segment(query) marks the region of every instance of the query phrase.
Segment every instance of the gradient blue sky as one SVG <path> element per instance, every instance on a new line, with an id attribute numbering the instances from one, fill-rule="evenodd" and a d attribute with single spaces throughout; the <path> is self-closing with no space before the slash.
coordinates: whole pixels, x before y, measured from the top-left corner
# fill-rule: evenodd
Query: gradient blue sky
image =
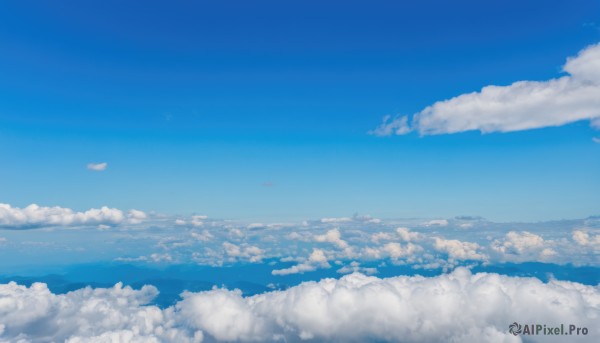
<path id="1" fill-rule="evenodd" d="M 381 217 L 428 217 L 477 215 L 496 220 L 543 220 L 584 217 L 600 213 L 600 146 L 590 139 L 599 134 L 584 121 L 561 127 L 506 133 L 483 134 L 476 132 L 420 137 L 416 132 L 405 136 L 379 137 L 368 135 L 386 114 L 412 114 L 433 103 L 492 84 L 505 85 L 520 80 L 545 80 L 559 76 L 566 58 L 600 39 L 600 1 L 422 1 L 403 4 L 396 1 L 345 2 L 289 1 L 180 1 L 171 3 L 150 1 L 54 2 L 34 1 L 2 2 L 0 10 L 0 201 L 21 207 L 33 203 L 64 206 L 80 210 L 104 205 L 173 214 L 199 213 L 213 217 L 270 220 L 350 215 L 355 212 Z M 89 162 L 108 162 L 107 171 L 95 172 L 86 169 Z"/>

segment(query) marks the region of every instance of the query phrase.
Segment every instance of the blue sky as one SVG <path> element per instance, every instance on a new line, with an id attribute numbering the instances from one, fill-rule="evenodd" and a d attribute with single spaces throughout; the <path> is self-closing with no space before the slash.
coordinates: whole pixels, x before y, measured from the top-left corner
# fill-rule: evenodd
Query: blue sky
<path id="1" fill-rule="evenodd" d="M 0 341 L 125 342 L 360 342 L 433 341 L 488 342 L 548 341 L 546 336 L 517 337 L 508 329 L 525 323 L 586 328 L 577 341 L 598 342 L 600 310 L 600 35 L 600 1 L 237 1 L 24 1 L 0 2 Z"/>
<path id="2" fill-rule="evenodd" d="M 212 3 L 184 2 L 172 4 L 150 1 L 83 3 L 75 0 L 52 3 L 22 1 L 0 4 L 0 189 L 1 201 L 21 208 L 31 203 L 84 210 L 104 205 L 170 214 L 204 214 L 214 217 L 263 221 L 363 214 L 391 218 L 475 215 L 501 221 L 581 218 L 597 214 L 600 201 L 600 146 L 591 139 L 600 135 L 584 120 L 560 126 L 504 133 L 466 132 L 427 136 L 414 132 L 400 136 L 381 137 L 367 134 L 379 125 L 384 115 L 413 115 L 431 104 L 492 85 L 507 85 L 520 80 L 547 80 L 565 75 L 561 69 L 567 58 L 600 40 L 600 2 L 596 1 L 493 1 L 424 2 L 405 4 L 394 2 L 283 2 L 273 1 Z M 107 162 L 109 168 L 100 172 L 86 170 L 87 163 Z"/>

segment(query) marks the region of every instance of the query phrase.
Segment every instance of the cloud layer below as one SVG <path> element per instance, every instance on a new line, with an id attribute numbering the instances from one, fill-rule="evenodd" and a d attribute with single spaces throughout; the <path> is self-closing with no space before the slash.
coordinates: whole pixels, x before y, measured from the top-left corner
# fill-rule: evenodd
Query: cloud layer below
<path id="1" fill-rule="evenodd" d="M 597 266 L 600 246 L 600 219 L 592 217 L 579 220 L 533 223 L 493 223 L 477 217 L 462 217 L 428 220 L 413 219 L 383 220 L 366 216 L 331 218 L 293 223 L 252 224 L 221 219 L 214 219 L 204 215 L 170 216 L 136 210 L 127 211 L 106 207 L 79 212 L 68 208 L 32 205 L 22 208 L 0 203 L 0 239 L 3 270 L 14 269 L 19 265 L 13 256 L 24 256 L 37 265 L 42 261 L 51 260 L 55 263 L 82 263 L 102 260 L 156 264 L 194 264 L 214 266 L 241 263 L 261 263 L 266 260 L 272 268 L 272 275 L 302 274 L 330 268 L 347 273 L 357 269 L 369 273 L 377 273 L 377 266 L 407 265 L 415 269 L 450 270 L 459 265 L 476 265 L 509 262 L 537 262 Z"/>
<path id="2" fill-rule="evenodd" d="M 28 287 L 11 283 L 0 286 L 0 342 L 56 341 L 77 342 L 200 342 L 204 341 L 295 342 L 307 340 L 326 341 L 400 341 L 423 342 L 441 341 L 456 342 L 519 342 L 520 338 L 508 334 L 508 325 L 514 322 L 554 325 L 572 324 L 589 329 L 588 335 L 576 338 L 581 342 L 594 342 L 600 333 L 597 321 L 600 316 L 600 288 L 570 282 L 554 281 L 543 283 L 537 279 L 501 276 L 496 274 L 471 274 L 468 269 L 458 268 L 452 273 L 429 278 L 401 276 L 383 279 L 356 273 L 338 279 L 324 279 L 318 282 L 306 282 L 292 288 L 245 297 L 237 290 L 218 289 L 197 293 L 186 292 L 177 304 L 164 310 L 147 305 L 157 293 L 154 287 L 148 285 L 137 291 L 119 284 L 109 289 L 82 289 L 62 295 L 53 294 L 41 282 Z M 532 336 L 533 341 L 553 341 L 552 337 Z"/>
<path id="3" fill-rule="evenodd" d="M 582 120 L 590 120 L 594 128 L 600 119 L 600 43 L 583 49 L 577 56 L 568 58 L 563 70 L 569 75 L 545 81 L 519 81 L 507 86 L 486 86 L 481 91 L 460 95 L 451 99 L 437 102 L 418 113 L 414 114 L 410 123 L 407 116 L 384 117 L 382 124 L 370 133 L 381 136 L 400 135 L 415 131 L 422 135 L 448 134 L 474 130 L 484 133 L 516 131 L 563 125 Z"/>

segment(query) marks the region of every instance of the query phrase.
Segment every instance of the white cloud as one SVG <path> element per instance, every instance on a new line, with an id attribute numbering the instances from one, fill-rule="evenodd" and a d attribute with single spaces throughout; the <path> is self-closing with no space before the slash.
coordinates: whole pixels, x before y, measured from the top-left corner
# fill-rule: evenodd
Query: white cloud
<path id="1" fill-rule="evenodd" d="M 337 229 L 330 229 L 332 230 L 328 230 L 325 234 L 321 235 L 317 235 L 314 237 L 315 241 L 320 242 L 328 242 L 333 244 L 342 249 L 348 248 L 348 243 L 345 241 L 341 239 L 341 234 L 339 230 Z"/>
<path id="2" fill-rule="evenodd" d="M 237 257 L 241 255 L 241 251 L 240 247 L 236 245 L 229 242 L 224 242 L 222 245 L 227 255 L 234 257 Z"/>
<path id="3" fill-rule="evenodd" d="M 165 250 L 170 251 L 175 250 L 179 248 L 188 247 L 192 246 L 194 244 L 194 240 L 187 239 L 187 237 L 171 236 L 166 236 L 159 239 L 156 245 L 157 246 Z M 193 233 L 190 234 L 193 236 Z"/>
<path id="4" fill-rule="evenodd" d="M 190 232 L 190 235 L 197 240 L 205 242 L 212 240 L 214 237 L 209 231 L 205 230 L 204 229 L 202 233 L 194 232 Z"/>
<path id="5" fill-rule="evenodd" d="M 504 258 L 509 260 L 534 259 L 539 259 L 544 260 L 556 255 L 556 253 L 552 247 L 550 247 L 551 242 L 544 240 L 543 237 L 533 233 L 525 231 L 518 232 L 514 231 L 509 231 L 502 240 L 494 240 L 491 246 L 492 250 L 503 255 Z"/>
<path id="6" fill-rule="evenodd" d="M 150 260 L 151 260 L 156 263 L 165 262 L 171 262 L 173 261 L 173 257 L 170 254 L 166 253 L 162 254 L 154 253 L 150 255 Z"/>
<path id="7" fill-rule="evenodd" d="M 97 171 L 105 171 L 108 166 L 109 165 L 105 162 L 101 162 L 103 163 L 91 163 L 87 164 L 87 168 L 88 170 Z"/>
<path id="8" fill-rule="evenodd" d="M 204 215 L 193 215 L 190 222 L 192 225 L 198 227 L 198 226 L 202 226 L 204 223 L 203 221 L 207 219 L 208 217 Z"/>
<path id="9" fill-rule="evenodd" d="M 376 247 L 365 247 L 362 251 L 362 256 L 371 259 L 382 259 L 388 257 L 395 261 L 404 258 L 412 260 L 416 254 L 423 251 L 423 249 L 421 246 L 411 243 L 405 245 L 395 242 L 389 242 L 382 246 Z"/>
<path id="10" fill-rule="evenodd" d="M 529 250 L 534 249 L 538 249 L 543 247 L 544 241 L 542 237 L 538 235 L 525 231 L 519 232 L 511 231 L 507 233 L 504 241 L 496 241 L 493 246 L 495 250 L 505 253 L 522 254 Z"/>
<path id="11" fill-rule="evenodd" d="M 318 248 L 330 262 L 335 261 L 338 269 L 352 261 L 371 263 L 379 259 L 381 263 L 404 264 L 413 268 L 450 268 L 470 258 L 487 263 L 536 261 L 580 265 L 597 265 L 597 235 L 598 220 L 593 218 L 545 223 L 503 224 L 460 217 L 456 219 L 438 219 L 430 223 L 432 229 L 425 228 L 423 221 L 418 219 L 386 221 L 384 225 L 370 225 L 354 216 L 352 221 L 330 227 L 314 221 L 307 225 L 264 224 L 263 229 L 247 229 L 248 223 L 227 220 L 209 219 L 199 215 L 195 219 L 203 225 L 191 225 L 192 216 L 185 217 L 148 214 L 138 210 L 124 211 L 106 208 L 77 212 L 67 208 L 31 206 L 22 209 L 0 204 L 0 228 L 9 229 L 45 228 L 57 234 L 39 233 L 44 239 L 18 238 L 2 234 L 11 240 L 2 246 L 13 250 L 20 246 L 45 243 L 34 251 L 41 260 L 58 249 L 73 249 L 65 244 L 65 234 L 81 240 L 81 247 L 89 251 L 100 248 L 110 253 L 105 257 L 111 261 L 122 256 L 124 261 L 133 258 L 138 262 L 155 263 L 150 254 L 169 252 L 173 259 L 162 259 L 160 263 L 190 263 L 217 266 L 243 261 L 258 262 L 267 259 L 274 261 L 287 256 L 298 264 L 282 272 L 283 267 L 274 265 L 275 274 L 304 272 L 321 268 L 319 264 L 306 262 L 314 248 Z M 130 251 L 113 249 L 116 241 L 134 248 Z M 473 223 L 473 227 L 468 232 L 458 227 L 463 222 Z M 182 226 L 174 228 L 177 217 L 186 222 Z M 506 234 L 506 225 L 510 225 L 515 231 Z M 573 228 L 584 231 L 574 236 Z M 65 260 L 81 256 L 65 255 Z M 589 243 L 583 244 L 582 237 L 586 237 Z M 73 227 L 89 230 L 69 230 Z M 447 222 L 444 229 L 438 229 Z"/>
<path id="12" fill-rule="evenodd" d="M 196 227 L 200 227 L 204 225 L 204 221 L 209 217 L 205 215 L 192 215 L 189 220 L 189 221 L 179 218 L 175 219 L 174 223 L 179 226 L 190 225 Z"/>
<path id="13" fill-rule="evenodd" d="M 370 215 L 360 215 L 356 214 L 351 217 L 331 217 L 321 218 L 319 222 L 326 224 L 349 223 L 354 221 L 375 224 L 381 223 L 381 219 L 371 217 Z"/>
<path id="14" fill-rule="evenodd" d="M 449 240 L 438 237 L 435 237 L 434 247 L 439 251 L 447 252 L 449 259 L 460 260 L 485 260 L 486 256 L 483 254 L 478 252 L 481 248 L 477 243 L 458 241 L 460 240 Z"/>
<path id="15" fill-rule="evenodd" d="M 246 228 L 250 230 L 253 230 L 265 228 L 268 226 L 262 223 L 251 223 L 246 226 Z"/>
<path id="16" fill-rule="evenodd" d="M 431 220 L 427 222 L 423 223 L 423 225 L 428 226 L 446 226 L 449 224 L 448 220 L 444 219 L 438 219 L 434 220 Z"/>
<path id="17" fill-rule="evenodd" d="M 589 243 L 589 235 L 586 231 L 582 230 L 574 230 L 572 234 L 572 239 L 580 245 L 588 245 Z"/>
<path id="18" fill-rule="evenodd" d="M 318 265 L 325 268 L 329 267 L 328 260 L 323 250 L 319 249 L 313 249 L 313 251 L 309 257 L 307 262 L 314 264 L 314 265 Z"/>
<path id="19" fill-rule="evenodd" d="M 273 275 L 285 275 L 301 273 L 317 270 L 315 269 L 320 268 L 330 268 L 330 265 L 324 251 L 320 249 L 313 248 L 312 252 L 306 261 L 297 265 L 295 265 L 289 268 L 274 270 L 272 272 Z"/>
<path id="20" fill-rule="evenodd" d="M 336 272 L 341 274 L 360 273 L 371 275 L 377 274 L 377 272 L 378 272 L 376 268 L 365 267 L 361 267 L 359 262 L 355 261 L 353 261 L 348 265 L 344 266 L 336 271 Z"/>
<path id="21" fill-rule="evenodd" d="M 103 225 L 113 225 L 122 223 L 127 218 L 121 210 L 104 206 L 99 209 L 90 209 L 84 212 L 76 212 L 69 208 L 55 207 L 45 207 L 32 204 L 24 208 L 13 207 L 8 204 L 4 204 L 0 203 L 0 227 L 19 228 L 54 226 Z M 141 211 L 131 210 L 135 213 L 130 212 L 128 217 L 134 216 L 138 216 Z"/>
<path id="22" fill-rule="evenodd" d="M 138 210 L 132 209 L 128 211 L 128 222 L 132 224 L 138 224 L 142 223 L 146 218 L 147 220 L 147 215 L 145 212 Z"/>
<path id="23" fill-rule="evenodd" d="M 143 262 L 164 263 L 168 263 L 173 262 L 176 260 L 168 253 L 161 254 L 157 253 L 153 253 L 147 256 L 129 257 L 118 257 L 114 259 L 115 261 L 126 262 Z"/>
<path id="24" fill-rule="evenodd" d="M 588 246 L 594 249 L 600 250 L 600 234 L 598 233 L 590 235 L 590 232 L 587 230 L 583 230 L 574 230 L 572 234 L 573 240 L 578 244 L 582 246 Z"/>
<path id="25" fill-rule="evenodd" d="M 226 255 L 234 259 L 246 259 L 252 262 L 259 262 L 263 259 L 264 250 L 254 246 L 247 245 L 239 246 L 235 244 L 228 242 L 224 242 L 222 245 L 225 251 Z"/>
<path id="26" fill-rule="evenodd" d="M 373 218 L 372 216 L 368 215 L 361 215 L 355 214 L 352 218 L 352 220 L 360 222 L 368 223 L 373 224 L 379 224 L 383 221 L 381 219 L 377 218 Z"/>
<path id="27" fill-rule="evenodd" d="M 422 238 L 421 234 L 420 234 L 416 232 L 411 232 L 409 229 L 401 227 L 396 229 L 396 233 L 400 236 L 401 239 L 407 242 L 419 240 Z"/>
<path id="28" fill-rule="evenodd" d="M 422 247 L 410 243 L 404 246 L 400 245 L 401 244 L 394 242 L 384 244 L 383 249 L 386 253 L 387 252 L 392 259 L 396 259 L 410 256 L 422 250 Z"/>
<path id="29" fill-rule="evenodd" d="M 344 223 L 351 222 L 352 220 L 352 218 L 346 217 L 333 217 L 329 218 L 321 218 L 321 223 Z"/>
<path id="30" fill-rule="evenodd" d="M 288 268 L 281 269 L 277 269 L 272 271 L 272 275 L 284 275 L 297 274 L 301 274 L 305 272 L 316 271 L 317 267 L 311 264 L 307 263 L 300 263 L 302 264 L 295 265 Z"/>
<path id="31" fill-rule="evenodd" d="M 228 228 L 228 232 L 229 236 L 235 239 L 239 239 L 244 237 L 246 235 L 240 229 L 236 228 Z"/>
<path id="32" fill-rule="evenodd" d="M 386 232 L 378 232 L 371 235 L 371 241 L 375 243 L 379 243 L 381 241 L 390 241 L 394 239 L 395 237 L 392 233 Z"/>
<path id="33" fill-rule="evenodd" d="M 600 137 L 593 137 L 592 140 L 594 142 L 600 144 Z"/>
<path id="34" fill-rule="evenodd" d="M 232 341 L 298 341 L 308 339 L 319 341 L 399 341 L 422 342 L 442 341 L 469 342 L 516 342 L 521 340 L 509 334 L 508 325 L 514 321 L 526 323 L 576 323 L 589 329 L 589 335 L 577 337 L 578 340 L 593 342 L 600 330 L 595 324 L 600 313 L 600 288 L 572 283 L 555 281 L 545 284 L 536 279 L 507 277 L 494 274 L 471 274 L 468 270 L 461 268 L 450 274 L 432 278 L 414 277 L 399 277 L 384 279 L 353 274 L 339 280 L 325 279 L 317 283 L 307 282 L 284 291 L 273 292 L 245 298 L 239 292 L 220 289 L 201 293 L 187 293 L 176 307 L 184 318 L 190 318 L 188 331 L 201 330 L 206 337 Z"/>
<path id="35" fill-rule="evenodd" d="M 484 133 L 516 131 L 563 125 L 582 120 L 590 120 L 595 127 L 600 120 L 600 43 L 583 49 L 576 57 L 568 58 L 563 70 L 570 75 L 546 81 L 520 81 L 507 86 L 486 86 L 479 92 L 468 93 L 446 100 L 437 102 L 413 116 L 410 129 L 406 115 L 393 118 L 385 116 L 382 124 L 371 133 L 385 137 L 394 134 L 405 134 L 413 130 L 417 131 L 422 135 L 447 134 L 473 130 L 478 130 Z"/>
<path id="36" fill-rule="evenodd" d="M 408 116 L 402 116 L 398 115 L 394 117 L 387 115 L 383 117 L 382 123 L 375 129 L 368 132 L 370 134 L 378 136 L 402 135 L 406 134 L 412 131 L 408 122 Z"/>
<path id="37" fill-rule="evenodd" d="M 286 239 L 291 240 L 298 240 L 307 242 L 311 240 L 308 233 L 299 233 L 295 231 L 293 231 L 291 232 L 285 236 Z"/>
<path id="38" fill-rule="evenodd" d="M 324 279 L 318 282 L 306 282 L 282 291 L 275 291 L 244 298 L 238 290 L 215 289 L 197 293 L 186 292 L 176 305 L 163 310 L 147 305 L 158 292 L 153 286 L 135 290 L 119 285 L 106 289 L 87 288 L 60 295 L 52 294 L 44 284 L 37 283 L 28 288 L 12 283 L 0 286 L 0 341 L 67 342 L 197 342 L 204 341 L 297 342 L 309 339 L 322 342 L 340 341 L 349 342 L 376 341 L 445 342 L 520 342 L 521 338 L 508 334 L 508 325 L 513 322 L 555 325 L 574 324 L 589 329 L 588 335 L 575 337 L 578 342 L 595 342 L 600 332 L 597 321 L 600 316 L 600 287 L 561 281 L 542 282 L 533 278 L 509 277 L 496 274 L 471 274 L 466 268 L 458 268 L 452 273 L 434 277 L 407 277 L 379 278 L 356 273 L 337 279 Z M 529 336 L 532 341 L 553 341 L 551 336 Z"/>
<path id="39" fill-rule="evenodd" d="M 173 316 L 172 311 L 164 311 L 155 306 L 145 306 L 159 293 L 153 286 L 145 286 L 138 291 L 118 284 L 114 288 L 102 289 L 86 288 L 60 295 L 52 294 L 44 283 L 35 283 L 30 287 L 21 286 L 14 283 L 0 285 L 0 321 L 4 329 L 0 329 L 0 342 L 39 342 L 64 341 L 72 343 L 79 342 L 194 342 L 194 334 L 176 327 L 171 319 Z"/>

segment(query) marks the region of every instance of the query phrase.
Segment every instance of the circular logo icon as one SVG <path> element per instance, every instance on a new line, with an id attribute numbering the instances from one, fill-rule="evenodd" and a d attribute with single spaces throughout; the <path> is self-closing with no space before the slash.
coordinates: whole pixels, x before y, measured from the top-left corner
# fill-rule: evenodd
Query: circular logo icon
<path id="1" fill-rule="evenodd" d="M 519 335 L 522 331 L 522 326 L 516 322 L 515 322 L 509 325 L 509 332 L 515 336 Z"/>

